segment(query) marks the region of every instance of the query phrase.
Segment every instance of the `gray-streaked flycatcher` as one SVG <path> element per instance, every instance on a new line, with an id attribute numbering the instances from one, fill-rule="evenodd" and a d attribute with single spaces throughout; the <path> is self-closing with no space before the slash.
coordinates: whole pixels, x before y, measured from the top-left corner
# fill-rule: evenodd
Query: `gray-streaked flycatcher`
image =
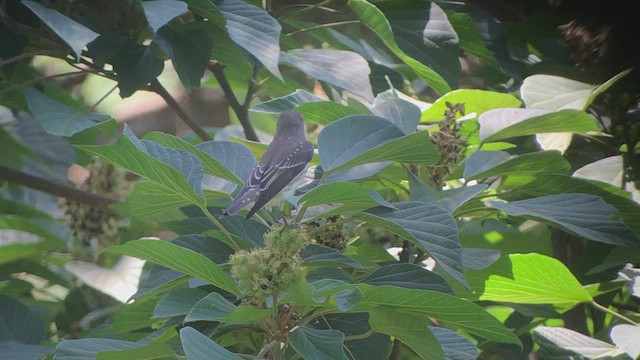
<path id="1" fill-rule="evenodd" d="M 312 144 L 306 140 L 303 119 L 300 113 L 290 110 L 281 113 L 278 120 L 275 136 L 258 164 L 253 168 L 249 177 L 231 205 L 224 210 L 224 215 L 233 215 L 250 203 L 256 201 L 246 216 L 247 220 L 255 213 L 278 195 L 282 196 L 294 189 L 305 175 L 308 164 L 312 158 L 314 149 Z"/>

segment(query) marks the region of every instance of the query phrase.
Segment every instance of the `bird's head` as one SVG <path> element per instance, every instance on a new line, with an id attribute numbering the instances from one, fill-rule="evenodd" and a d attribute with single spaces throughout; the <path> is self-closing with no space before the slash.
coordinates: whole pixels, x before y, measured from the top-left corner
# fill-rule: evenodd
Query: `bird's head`
<path id="1" fill-rule="evenodd" d="M 277 124 L 277 128 L 276 132 L 281 134 L 285 133 L 292 132 L 304 131 L 304 124 L 302 115 L 298 111 L 288 110 L 281 113 L 280 114 Z"/>

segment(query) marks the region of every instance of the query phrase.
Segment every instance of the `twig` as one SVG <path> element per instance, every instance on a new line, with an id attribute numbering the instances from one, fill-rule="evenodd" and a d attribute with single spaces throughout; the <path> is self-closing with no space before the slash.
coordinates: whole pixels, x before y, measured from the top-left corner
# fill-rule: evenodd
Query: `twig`
<path id="1" fill-rule="evenodd" d="M 4 60 L 0 62 L 0 67 L 16 62 L 34 57 L 40 55 L 59 56 L 66 55 L 66 52 L 59 51 L 53 50 L 39 50 L 28 53 L 24 53 L 8 59 Z"/>
<path id="2" fill-rule="evenodd" d="M 0 165 L 0 179 L 19 185 L 24 186 L 50 194 L 86 204 L 94 207 L 105 208 L 111 204 L 116 202 L 117 200 L 100 195 L 94 194 L 71 187 L 54 182 L 50 180 L 26 173 Z"/>
<path id="3" fill-rule="evenodd" d="M 594 307 L 600 310 L 625 321 L 633 325 L 638 326 L 639 324 L 628 318 L 623 315 L 611 310 L 606 307 L 602 305 L 601 305 L 594 300 L 591 303 Z"/>
<path id="4" fill-rule="evenodd" d="M 180 104 L 176 101 L 173 97 L 160 83 L 156 78 L 150 84 L 150 90 L 156 93 L 162 97 L 165 101 L 183 121 L 186 125 L 194 131 L 194 133 L 204 141 L 213 140 L 209 134 L 187 114 Z"/>
<path id="5" fill-rule="evenodd" d="M 257 67 L 254 67 L 254 75 L 250 81 L 246 97 L 244 101 L 244 105 L 239 103 L 223 71 L 224 66 L 218 62 L 214 62 L 208 67 L 217 80 L 225 95 L 225 97 L 236 114 L 244 130 L 245 136 L 247 140 L 259 142 L 258 137 L 254 129 L 249 120 L 248 113 L 248 107 L 256 87 L 251 85 L 255 83 L 255 75 L 257 71 Z"/>
<path id="6" fill-rule="evenodd" d="M 0 90 L 0 95 L 16 89 L 32 85 L 38 83 L 42 81 L 60 77 L 78 75 L 86 73 L 88 71 L 82 70 L 80 71 L 68 72 L 62 73 L 41 77 L 20 83 L 8 87 Z"/>
<path id="7" fill-rule="evenodd" d="M 87 110 L 90 112 L 94 111 L 98 105 L 102 103 L 105 99 L 117 89 L 118 85 L 116 84 L 107 92 L 95 103 Z"/>
<path id="8" fill-rule="evenodd" d="M 285 36 L 291 36 L 300 33 L 319 29 L 329 27 L 339 26 L 341 25 L 356 24 L 361 22 L 358 20 L 350 20 L 348 21 L 344 21 L 329 23 L 321 24 L 301 29 L 285 34 Z"/>

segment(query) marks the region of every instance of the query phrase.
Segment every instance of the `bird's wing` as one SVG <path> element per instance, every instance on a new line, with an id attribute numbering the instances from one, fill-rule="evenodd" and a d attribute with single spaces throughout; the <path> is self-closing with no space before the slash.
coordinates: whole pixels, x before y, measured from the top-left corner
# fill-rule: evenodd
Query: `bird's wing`
<path id="1" fill-rule="evenodd" d="M 255 203 L 247 215 L 247 219 L 250 217 L 281 191 L 305 169 L 313 156 L 313 145 L 308 141 L 301 144 L 299 150 L 292 152 L 291 156 L 286 158 L 275 164 L 264 164 L 256 166 L 255 170 L 252 174 L 248 183 L 254 186 L 259 186 L 260 191 Z"/>

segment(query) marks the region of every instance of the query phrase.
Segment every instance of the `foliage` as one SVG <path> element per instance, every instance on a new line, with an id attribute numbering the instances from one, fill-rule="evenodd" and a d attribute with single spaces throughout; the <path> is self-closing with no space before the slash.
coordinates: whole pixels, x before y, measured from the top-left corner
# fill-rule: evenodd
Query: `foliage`
<path id="1" fill-rule="evenodd" d="M 619 85 L 630 72 L 626 70 L 599 85 L 547 73 L 559 68 L 558 47 L 546 46 L 521 31 L 522 27 L 557 26 L 536 17 L 503 24 L 473 5 L 452 2 L 390 1 L 282 5 L 241 0 L 59 1 L 8 0 L 0 4 L 0 102 L 0 353 L 15 359 L 245 359 L 525 359 L 534 351 L 542 358 L 629 359 L 638 357 L 639 288 L 640 206 L 634 179 L 637 132 L 628 126 L 614 127 L 616 113 L 607 111 L 612 99 L 635 97 Z M 283 211 L 295 226 L 282 229 L 265 209 L 250 219 L 220 216 L 264 150 L 252 124 L 289 108 L 299 111 L 316 131 L 309 135 L 318 148 L 306 181 Z M 74 97 L 73 90 L 48 80 L 89 73 L 113 80 L 122 99 L 147 90 L 159 94 L 194 132 L 183 137 L 154 132 L 138 137 L 127 124 L 116 137 L 117 122 Z M 247 139 L 213 140 L 225 130 L 199 127 L 158 80 L 170 61 L 183 88 L 189 91 L 202 86 L 222 89 Z M 29 61 L 44 56 L 58 58 L 74 70 L 69 73 L 41 74 Z M 73 163 L 95 170 L 83 186 L 72 187 L 66 173 Z M 150 237 L 170 233 L 169 242 Z M 465 89 L 480 79 L 479 89 Z"/>

